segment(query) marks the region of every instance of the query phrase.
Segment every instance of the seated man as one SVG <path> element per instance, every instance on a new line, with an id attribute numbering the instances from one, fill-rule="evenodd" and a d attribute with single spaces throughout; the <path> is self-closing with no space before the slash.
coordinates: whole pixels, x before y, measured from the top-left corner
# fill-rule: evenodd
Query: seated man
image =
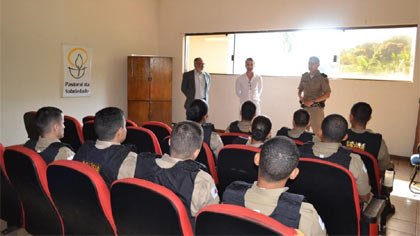
<path id="1" fill-rule="evenodd" d="M 246 144 L 247 145 L 256 147 L 260 147 L 267 140 L 271 138 L 271 131 L 272 125 L 271 121 L 268 117 L 264 116 L 258 116 L 253 119 L 251 129 L 251 136 Z"/>
<path id="2" fill-rule="evenodd" d="M 319 142 L 308 142 L 299 148 L 302 157 L 309 157 L 318 158 L 338 164 L 349 170 L 353 175 L 356 181 L 358 191 L 361 202 L 368 202 L 371 196 L 370 191 L 371 191 L 371 187 L 369 183 L 369 179 L 366 168 L 360 156 L 351 152 L 351 150 L 341 145 L 341 141 L 345 140 L 347 137 L 346 133 L 349 125 L 343 116 L 335 114 L 333 114 L 326 117 L 322 122 Z"/>
<path id="3" fill-rule="evenodd" d="M 178 195 L 185 205 L 193 224 L 193 219 L 201 208 L 211 204 L 219 204 L 219 198 L 214 181 L 208 173 L 200 169 L 203 165 L 195 161 L 200 151 L 203 141 L 203 130 L 199 124 L 189 121 L 177 123 L 173 128 L 170 141 L 170 156 L 166 153 L 160 158 L 139 158 L 137 166 L 136 177 L 148 180 L 164 186 L 168 188 Z"/>
<path id="4" fill-rule="evenodd" d="M 307 111 L 303 109 L 300 109 L 295 112 L 294 111 L 293 120 L 293 128 L 291 129 L 286 127 L 282 127 L 277 133 L 276 136 L 286 136 L 294 140 L 296 140 L 300 141 L 304 143 L 309 141 L 313 141 L 314 135 L 313 133 L 305 131 L 309 128 L 310 115 Z"/>
<path id="5" fill-rule="evenodd" d="M 79 149 L 73 159 L 82 162 L 96 169 L 101 175 L 109 187 L 114 180 L 125 178 L 134 177 L 137 160 L 137 154 L 131 151 L 131 149 L 121 144 L 125 139 L 127 134 L 125 117 L 123 111 L 115 107 L 109 107 L 98 111 L 95 115 L 94 124 L 94 128 L 98 138 L 97 142 L 90 141 L 86 141 Z"/>
<path id="6" fill-rule="evenodd" d="M 212 151 L 216 159 L 221 148 L 223 148 L 223 143 L 220 137 L 214 130 L 214 124 L 206 122 L 208 117 L 208 106 L 205 101 L 200 99 L 196 99 L 191 103 L 189 108 L 186 111 L 186 116 L 187 120 L 193 121 L 201 125 L 204 131 L 204 142 L 208 144 Z"/>
<path id="7" fill-rule="evenodd" d="M 258 180 L 252 184 L 240 181 L 235 181 L 227 187 L 223 195 L 223 203 L 240 205 L 269 216 L 290 227 L 297 228 L 302 231 L 305 235 L 326 235 L 326 231 L 323 222 L 312 204 L 303 202 L 304 196 L 286 192 L 288 189 L 285 185 L 288 179 L 295 179 L 299 172 L 297 167 L 300 155 L 297 147 L 291 140 L 285 137 L 276 137 L 269 140 L 262 145 L 260 154 L 256 154 L 255 159 L 255 165 L 259 165 L 258 176 Z"/>
<path id="8" fill-rule="evenodd" d="M 73 159 L 74 153 L 70 146 L 66 144 L 60 142 L 60 139 L 64 137 L 64 116 L 61 110 L 57 108 L 53 107 L 43 107 L 38 110 L 36 114 L 36 124 L 38 131 L 40 135 L 37 140 L 31 139 L 26 142 L 24 146 L 38 152 L 45 161 L 47 165 L 48 164 L 55 160 L 60 160 Z"/>
<path id="9" fill-rule="evenodd" d="M 372 131 L 366 128 L 368 122 L 371 118 L 372 110 L 371 106 L 367 103 L 363 102 L 359 102 L 354 104 L 351 110 L 350 118 L 351 128 L 347 131 L 348 139 L 344 143 L 348 147 L 354 148 L 358 148 L 364 150 L 368 152 L 377 158 L 380 171 L 382 176 L 387 169 L 395 167 L 390 160 L 390 156 L 386 145 L 383 139 L 381 134 L 372 132 Z"/>
<path id="10" fill-rule="evenodd" d="M 251 128 L 251 124 L 252 120 L 255 116 L 256 112 L 256 108 L 255 104 L 251 101 L 247 101 L 242 104 L 242 105 L 240 113 L 241 114 L 241 118 L 240 122 L 239 120 L 232 122 L 226 130 L 226 132 L 233 132 L 251 134 L 250 130 Z"/>

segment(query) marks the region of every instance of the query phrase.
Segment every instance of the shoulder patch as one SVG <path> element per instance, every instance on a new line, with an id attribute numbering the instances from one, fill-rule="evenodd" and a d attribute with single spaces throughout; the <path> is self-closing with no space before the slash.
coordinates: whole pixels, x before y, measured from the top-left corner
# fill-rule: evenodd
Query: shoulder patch
<path id="1" fill-rule="evenodd" d="M 324 232 L 325 230 L 325 225 L 323 221 L 320 216 L 318 216 L 318 220 L 321 228 Z"/>
<path id="2" fill-rule="evenodd" d="M 210 191 L 213 198 L 213 199 L 217 198 L 218 194 L 218 190 L 217 190 L 216 186 L 214 186 L 210 189 L 212 190 Z"/>

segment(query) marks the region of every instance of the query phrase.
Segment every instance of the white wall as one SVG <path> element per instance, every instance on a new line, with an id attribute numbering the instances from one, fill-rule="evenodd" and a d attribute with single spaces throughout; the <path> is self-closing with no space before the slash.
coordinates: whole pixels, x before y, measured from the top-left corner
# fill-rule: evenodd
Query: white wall
<path id="1" fill-rule="evenodd" d="M 173 75 L 173 121 L 179 121 L 185 119 L 185 112 L 183 108 L 184 98 L 180 90 L 182 76 L 183 34 L 188 33 L 238 31 L 282 29 L 295 29 L 315 27 L 345 27 L 414 24 L 419 23 L 420 8 L 418 0 L 395 1 L 391 0 L 374 0 L 370 1 L 356 0 L 347 2 L 330 0 L 311 1 L 299 0 L 294 1 L 282 0 L 267 0 L 263 1 L 241 0 L 214 0 L 210 1 L 198 0 L 161 0 L 160 11 L 159 44 L 160 53 L 174 57 Z M 410 155 L 413 143 L 416 124 L 420 81 L 420 64 L 416 63 L 414 83 L 381 82 L 377 81 L 337 80 L 331 81 L 332 95 L 327 104 L 326 114 L 339 113 L 347 117 L 352 103 L 359 101 L 368 101 L 374 108 L 373 118 L 369 125 L 373 129 L 383 134 L 392 154 L 406 156 Z M 273 120 L 273 127 L 277 129 L 284 125 L 291 126 L 291 114 L 298 108 L 297 97 L 297 86 L 300 78 L 289 78 L 271 77 L 264 79 L 264 89 L 262 99 L 262 111 Z M 210 120 L 219 128 L 225 128 L 231 120 L 238 119 L 239 103 L 234 94 L 234 82 L 235 76 L 219 75 L 213 75 L 210 97 Z M 416 57 L 420 60 L 420 43 L 418 43 Z M 302 72 L 308 68 L 302 68 Z"/>
<path id="2" fill-rule="evenodd" d="M 24 112 L 48 105 L 60 107 L 66 114 L 74 116 L 79 119 L 88 114 L 92 114 L 105 106 L 116 106 L 126 110 L 127 105 L 126 98 L 126 72 L 127 68 L 126 59 L 129 54 L 157 54 L 158 52 L 159 1 L 151 0 L 126 0 L 122 1 L 110 0 L 38 0 L 34 1 L 18 0 L 2 0 L 2 9 L 1 22 L 2 26 L 1 49 L 2 61 L 1 82 L 1 137 L 0 141 L 7 145 L 20 143 L 26 140 L 26 134 L 23 123 L 23 117 Z M 92 76 L 92 96 L 83 98 L 62 98 L 63 69 L 62 54 L 62 43 L 87 45 L 93 49 Z"/>

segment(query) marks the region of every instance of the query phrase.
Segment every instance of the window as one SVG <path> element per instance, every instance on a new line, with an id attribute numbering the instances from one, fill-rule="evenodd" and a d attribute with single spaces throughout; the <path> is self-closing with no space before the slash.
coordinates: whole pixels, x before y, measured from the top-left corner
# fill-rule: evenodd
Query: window
<path id="1" fill-rule="evenodd" d="M 406 26 L 404 27 L 391 27 L 348 29 L 293 30 L 287 31 L 257 32 L 250 32 L 198 35 L 186 35 L 186 43 L 185 52 L 186 66 L 188 70 L 193 69 L 193 59 L 201 56 L 206 64 L 206 71 L 213 73 L 228 74 L 241 74 L 245 72 L 245 58 L 252 57 L 255 61 L 255 70 L 258 74 L 273 76 L 299 76 L 307 70 L 307 64 L 309 56 L 319 56 L 321 63 L 320 70 L 333 78 L 412 81 L 413 77 L 414 61 L 417 26 Z"/>

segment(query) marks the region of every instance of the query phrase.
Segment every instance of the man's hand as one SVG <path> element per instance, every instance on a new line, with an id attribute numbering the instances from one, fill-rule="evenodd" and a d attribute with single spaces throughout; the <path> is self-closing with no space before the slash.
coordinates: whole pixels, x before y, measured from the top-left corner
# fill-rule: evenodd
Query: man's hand
<path id="1" fill-rule="evenodd" d="M 313 100 L 305 100 L 307 101 L 303 101 L 303 104 L 307 107 L 309 107 L 313 105 L 314 104 Z"/>

